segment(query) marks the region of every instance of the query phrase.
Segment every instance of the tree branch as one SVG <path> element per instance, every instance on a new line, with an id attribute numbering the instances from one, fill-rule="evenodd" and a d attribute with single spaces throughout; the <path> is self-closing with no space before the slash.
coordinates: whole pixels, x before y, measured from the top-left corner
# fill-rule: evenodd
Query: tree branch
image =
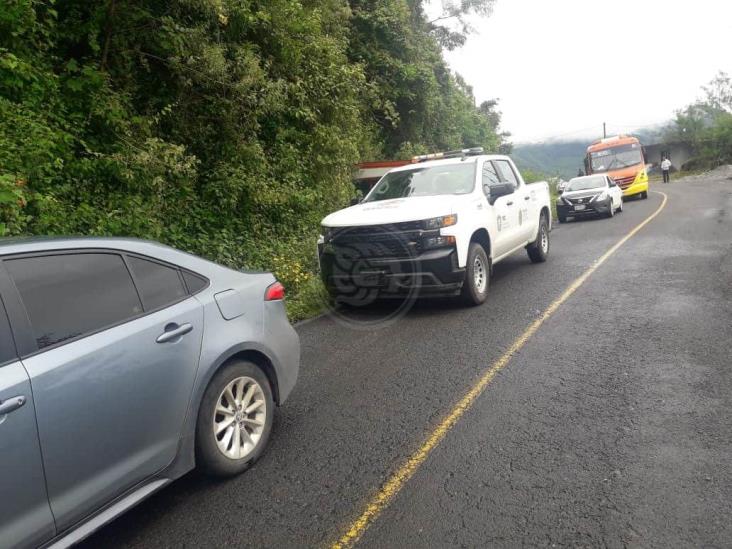
<path id="1" fill-rule="evenodd" d="M 104 71 L 106 67 L 112 34 L 112 18 L 113 18 L 116 6 L 116 0 L 110 0 L 107 15 L 107 19 L 105 27 L 105 39 L 100 66 L 100 70 Z"/>

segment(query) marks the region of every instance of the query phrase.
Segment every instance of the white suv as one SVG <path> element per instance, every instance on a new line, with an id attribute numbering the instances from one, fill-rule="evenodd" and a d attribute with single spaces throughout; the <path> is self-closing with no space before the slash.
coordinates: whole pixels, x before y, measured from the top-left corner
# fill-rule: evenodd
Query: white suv
<path id="1" fill-rule="evenodd" d="M 545 261 L 549 248 L 551 214 L 549 190 L 546 182 L 526 184 L 510 158 L 502 155 L 487 155 L 479 148 L 416 157 L 411 164 L 394 169 L 384 175 L 364 199 L 358 204 L 331 214 L 322 220 L 322 234 L 318 245 L 322 279 L 335 299 L 358 302 L 363 296 L 394 297 L 409 295 L 461 295 L 470 304 L 480 304 L 486 300 L 492 265 L 524 247 L 533 262 Z"/>

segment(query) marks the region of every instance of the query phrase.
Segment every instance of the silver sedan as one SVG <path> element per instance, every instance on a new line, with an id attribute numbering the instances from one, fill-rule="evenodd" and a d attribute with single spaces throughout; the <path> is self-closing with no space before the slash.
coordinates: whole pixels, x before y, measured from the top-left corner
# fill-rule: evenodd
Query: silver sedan
<path id="1" fill-rule="evenodd" d="M 35 239 L 0 241 L 0 546 L 71 545 L 195 466 L 217 476 L 240 474 L 262 454 L 272 430 L 274 407 L 283 403 L 295 385 L 299 366 L 299 338 L 287 320 L 283 302 L 284 288 L 270 273 L 236 271 L 153 242 L 125 239 Z"/>

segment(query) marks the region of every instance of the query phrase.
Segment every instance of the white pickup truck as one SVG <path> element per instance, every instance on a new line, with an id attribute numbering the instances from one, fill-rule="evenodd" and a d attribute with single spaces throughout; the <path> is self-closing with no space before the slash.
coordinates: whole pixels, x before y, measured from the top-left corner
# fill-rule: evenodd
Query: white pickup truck
<path id="1" fill-rule="evenodd" d="M 548 254 L 551 223 L 550 193 L 547 182 L 526 184 L 511 159 L 502 155 L 485 155 L 480 147 L 416 157 L 411 164 L 394 169 L 385 174 L 360 203 L 328 215 L 322 222 L 322 234 L 318 244 L 321 275 L 328 290 L 334 297 L 358 302 L 366 295 L 382 298 L 410 295 L 460 295 L 470 304 L 481 304 L 486 300 L 492 266 L 515 252 L 525 248 L 532 262 L 544 262 Z"/>

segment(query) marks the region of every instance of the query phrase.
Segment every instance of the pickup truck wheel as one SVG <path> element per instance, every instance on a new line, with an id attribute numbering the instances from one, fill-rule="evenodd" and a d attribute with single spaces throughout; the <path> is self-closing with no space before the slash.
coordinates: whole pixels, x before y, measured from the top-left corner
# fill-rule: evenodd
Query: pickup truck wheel
<path id="1" fill-rule="evenodd" d="M 490 274 L 490 263 L 485 250 L 480 244 L 473 242 L 469 248 L 465 275 L 465 279 L 462 290 L 462 297 L 465 302 L 471 305 L 481 305 L 487 298 Z"/>
<path id="2" fill-rule="evenodd" d="M 550 248 L 548 221 L 546 215 L 542 213 L 540 220 L 538 233 L 535 241 L 526 247 L 529 258 L 532 262 L 536 263 L 545 262 Z"/>

